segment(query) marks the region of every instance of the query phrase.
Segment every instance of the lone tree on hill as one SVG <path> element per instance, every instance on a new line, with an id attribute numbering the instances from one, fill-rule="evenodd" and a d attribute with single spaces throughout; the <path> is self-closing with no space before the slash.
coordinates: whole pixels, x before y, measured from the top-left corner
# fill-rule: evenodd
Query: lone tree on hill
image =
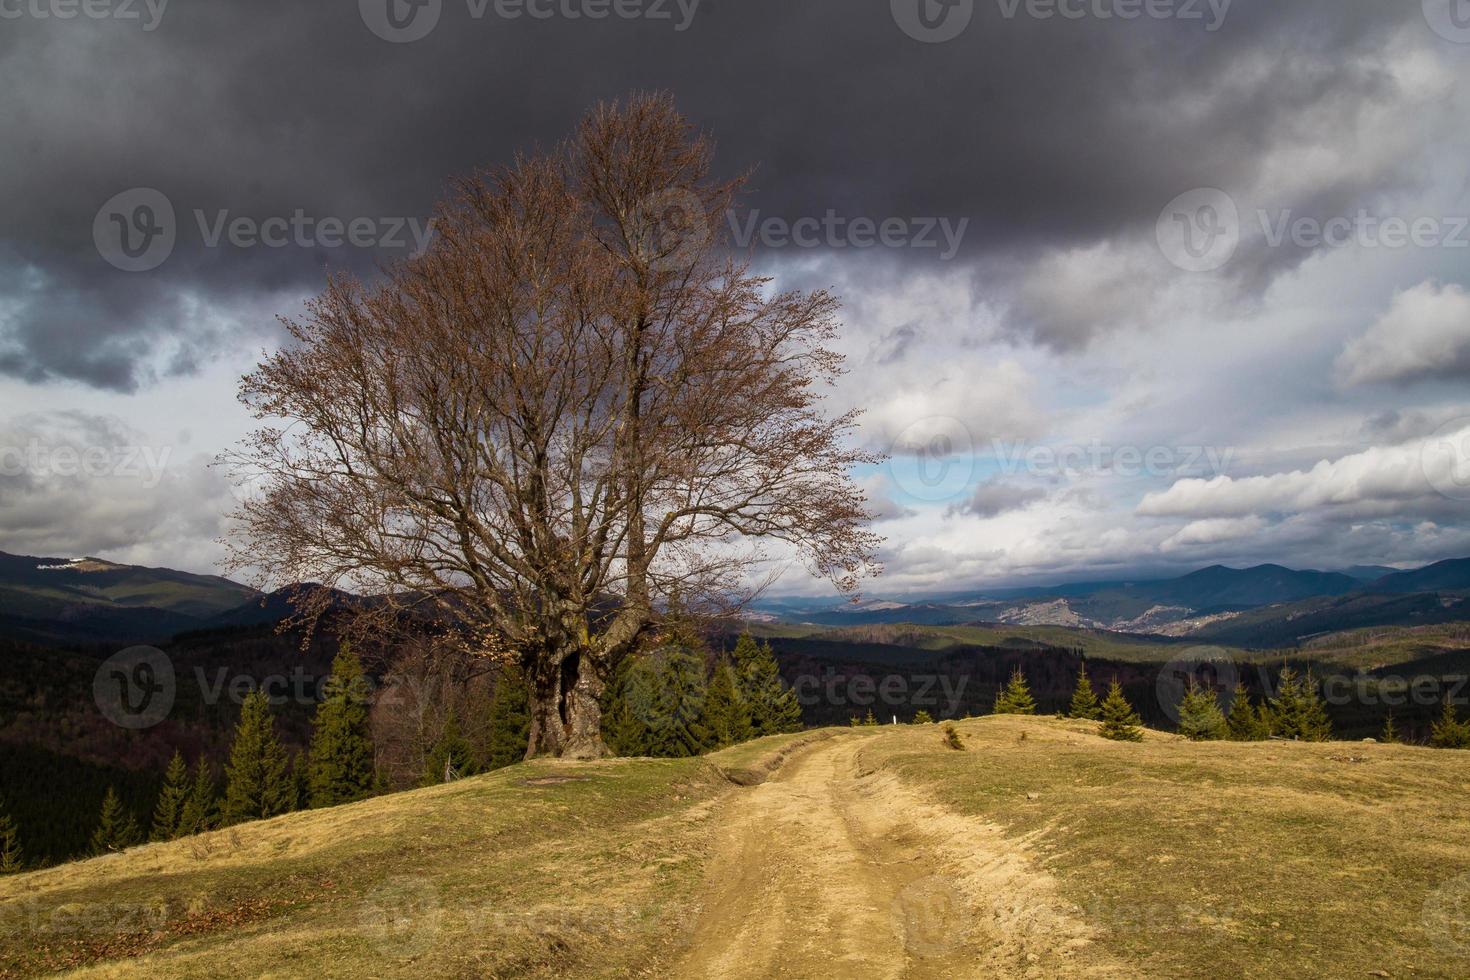
<path id="1" fill-rule="evenodd" d="M 619 663 L 655 624 L 662 598 L 677 592 L 701 608 L 747 593 L 763 540 L 781 541 L 844 592 L 877 568 L 866 500 L 849 473 L 877 457 L 849 445 L 856 414 L 826 414 L 821 389 L 839 374 L 837 299 L 825 292 L 777 292 L 727 252 L 728 213 L 743 183 L 711 178 L 712 142 L 692 129 L 667 96 L 652 95 L 597 107 L 567 143 L 504 170 L 465 179 L 435 213 L 436 238 L 425 254 L 390 267 L 377 285 L 336 276 L 300 321 L 286 323 L 295 342 L 267 358 L 241 382 L 240 398 L 263 425 L 224 462 L 261 491 L 238 508 L 229 566 L 269 585 L 311 581 L 375 594 L 376 624 L 396 623 L 411 608 L 454 626 L 469 651 L 518 663 L 527 675 L 531 720 L 528 755 L 603 756 L 599 698 Z M 326 589 L 300 592 L 299 615 L 312 619 L 332 597 Z"/>
<path id="2" fill-rule="evenodd" d="M 1035 715 L 1036 706 L 1021 668 L 1017 666 L 1005 688 L 997 692 L 994 707 L 994 714 Z"/>
<path id="3" fill-rule="evenodd" d="M 1085 660 L 1079 668 L 1077 681 L 1068 711 L 1068 717 L 1076 719 L 1097 720 L 1101 713 L 1100 705 L 1086 672 Z"/>

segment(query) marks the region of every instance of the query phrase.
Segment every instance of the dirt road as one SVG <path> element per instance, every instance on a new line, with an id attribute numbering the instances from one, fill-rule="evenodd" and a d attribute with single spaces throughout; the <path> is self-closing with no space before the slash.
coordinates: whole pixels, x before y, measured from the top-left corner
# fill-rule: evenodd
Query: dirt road
<path id="1" fill-rule="evenodd" d="M 717 852 L 690 948 L 676 972 L 677 976 L 731 978 L 802 977 L 876 978 L 1126 976 L 1091 948 L 1089 930 L 1056 894 L 1055 883 L 1017 843 L 1006 840 L 998 828 L 953 814 L 917 797 L 888 773 L 864 772 L 863 755 L 878 739 L 903 736 L 879 734 L 837 737 L 800 751 L 767 783 L 738 792 L 725 806 Z"/>

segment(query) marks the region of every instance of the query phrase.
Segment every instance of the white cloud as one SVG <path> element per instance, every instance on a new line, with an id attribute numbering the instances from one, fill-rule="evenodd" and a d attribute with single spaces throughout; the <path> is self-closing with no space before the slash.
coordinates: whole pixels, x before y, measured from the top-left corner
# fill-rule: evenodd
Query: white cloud
<path id="1" fill-rule="evenodd" d="M 1470 377 L 1470 294 L 1461 286 L 1427 281 L 1395 295 L 1389 310 L 1362 336 L 1350 342 L 1336 361 L 1338 377 L 1347 386 L 1375 383 L 1401 383 L 1434 378 Z"/>
<path id="2" fill-rule="evenodd" d="M 1395 446 L 1375 447 L 1334 460 L 1322 460 L 1310 469 L 1238 478 L 1222 475 L 1209 480 L 1189 479 L 1178 481 L 1165 491 L 1147 494 L 1136 511 L 1142 517 L 1236 518 L 1276 513 L 1299 513 L 1331 508 L 1351 515 L 1380 516 L 1420 513 L 1443 506 L 1450 500 L 1438 490 L 1455 478 L 1466 462 L 1439 451 L 1444 445 L 1463 445 L 1470 436 L 1470 420 L 1462 420 L 1460 427 L 1441 433 L 1445 438 L 1419 440 Z"/>

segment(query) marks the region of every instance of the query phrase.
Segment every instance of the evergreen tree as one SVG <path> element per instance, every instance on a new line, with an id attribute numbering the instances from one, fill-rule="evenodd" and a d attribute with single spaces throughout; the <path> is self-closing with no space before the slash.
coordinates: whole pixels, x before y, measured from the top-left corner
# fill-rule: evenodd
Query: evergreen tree
<path id="1" fill-rule="evenodd" d="M 932 724 L 934 720 L 928 711 L 921 709 L 916 714 L 912 723 L 916 725 L 921 725 Z"/>
<path id="2" fill-rule="evenodd" d="M 871 708 L 869 708 L 862 723 L 864 727 L 876 727 L 878 723 Z"/>
<path id="3" fill-rule="evenodd" d="M 793 691 L 785 685 L 780 676 L 778 663 L 768 643 L 759 644 L 747 633 L 738 638 L 734 652 L 734 665 L 741 695 L 750 708 L 752 732 L 754 737 L 798 731 L 802 729 L 801 706 Z"/>
<path id="4" fill-rule="evenodd" d="M 622 757 L 650 756 L 650 749 L 647 724 L 639 715 L 627 695 L 636 658 L 628 657 L 618 668 L 613 681 L 605 692 L 602 716 L 602 733 L 605 741 L 611 751 Z"/>
<path id="5" fill-rule="evenodd" d="M 644 661 L 642 668 L 630 675 L 635 682 L 629 693 L 635 698 L 634 707 L 647 723 L 649 754 L 657 757 L 678 758 L 699 755 L 713 746 L 714 738 L 704 722 L 707 692 L 704 653 L 681 646 L 663 648 Z"/>
<path id="6" fill-rule="evenodd" d="M 1068 716 L 1075 719 L 1096 720 L 1102 715 L 1100 705 L 1086 672 L 1086 664 L 1084 660 L 1080 665 L 1077 681 L 1068 711 Z"/>
<path id="7" fill-rule="evenodd" d="M 113 787 L 109 786 L 104 797 L 98 825 L 90 840 L 90 851 L 94 856 L 123 850 L 141 842 L 142 834 L 135 817 L 123 804 Z"/>
<path id="8" fill-rule="evenodd" d="M 750 739 L 752 734 L 752 723 L 749 705 L 745 702 L 736 680 L 734 667 L 722 656 L 715 665 L 713 676 L 708 686 L 705 701 L 705 723 L 715 748 L 730 746 Z"/>
<path id="9" fill-rule="evenodd" d="M 422 785 L 431 785 L 452 781 L 474 774 L 474 768 L 472 748 L 467 739 L 462 735 L 455 710 L 450 707 L 438 737 L 428 753 Z"/>
<path id="10" fill-rule="evenodd" d="M 1015 669 L 1006 687 L 997 692 L 994 707 L 994 714 L 1035 715 L 1036 706 L 1019 664 Z"/>
<path id="11" fill-rule="evenodd" d="M 368 718 L 369 687 L 360 661 L 348 643 L 343 643 L 334 659 L 324 698 L 316 707 L 306 774 L 306 793 L 310 807 L 317 808 L 360 800 L 371 794 L 375 778 L 374 752 Z"/>
<path id="12" fill-rule="evenodd" d="M 5 809 L 0 806 L 0 875 L 15 873 L 24 869 L 25 859 L 17 824 Z"/>
<path id="13" fill-rule="evenodd" d="M 252 820 L 269 818 L 290 811 L 294 806 L 297 790 L 286 753 L 276 735 L 267 697 L 263 691 L 256 690 L 244 698 L 226 769 L 226 789 L 221 818 L 226 825 Z"/>
<path id="14" fill-rule="evenodd" d="M 1450 749 L 1470 749 L 1470 722 L 1462 722 L 1458 720 L 1455 707 L 1449 698 L 1445 698 L 1441 718 L 1432 724 L 1429 743 L 1432 747 Z"/>
<path id="15" fill-rule="evenodd" d="M 188 792 L 188 770 L 182 754 L 176 750 L 166 770 L 163 785 L 155 808 L 150 835 L 151 841 L 164 841 L 173 839 L 180 834 L 180 823 Z"/>
<path id="16" fill-rule="evenodd" d="M 216 821 L 217 792 L 214 774 L 207 759 L 201 755 L 196 764 L 195 773 L 181 811 L 177 830 L 180 836 L 202 833 L 213 828 Z"/>
<path id="17" fill-rule="evenodd" d="M 504 666 L 499 673 L 490 711 L 484 756 L 484 770 L 490 771 L 506 767 L 524 759 L 529 743 L 530 717 L 528 702 L 528 691 L 522 671 L 517 666 Z"/>
<path id="18" fill-rule="evenodd" d="M 1278 680 L 1277 696 L 1271 700 L 1269 713 L 1271 734 L 1285 739 L 1318 742 L 1331 739 L 1331 727 L 1324 705 L 1318 693 L 1316 683 L 1310 672 L 1301 677 L 1289 667 L 1283 667 Z"/>
<path id="19" fill-rule="evenodd" d="M 1385 744 L 1400 744 L 1402 739 L 1394 721 L 1392 711 L 1389 711 L 1386 717 L 1379 741 Z"/>
<path id="20" fill-rule="evenodd" d="M 1262 714 L 1251 702 L 1248 690 L 1242 685 L 1238 685 L 1235 690 L 1227 719 L 1228 737 L 1234 741 L 1263 741 L 1268 738 L 1271 729 Z"/>
<path id="21" fill-rule="evenodd" d="M 1102 722 L 1100 733 L 1103 737 L 1119 741 L 1140 742 L 1143 738 L 1143 733 L 1140 727 L 1141 720 L 1126 699 L 1118 680 L 1114 678 L 1101 706 Z"/>
<path id="22" fill-rule="evenodd" d="M 1179 733 L 1192 741 L 1224 740 L 1229 734 L 1228 723 L 1219 706 L 1217 694 L 1211 689 L 1199 686 L 1192 677 L 1180 704 Z"/>

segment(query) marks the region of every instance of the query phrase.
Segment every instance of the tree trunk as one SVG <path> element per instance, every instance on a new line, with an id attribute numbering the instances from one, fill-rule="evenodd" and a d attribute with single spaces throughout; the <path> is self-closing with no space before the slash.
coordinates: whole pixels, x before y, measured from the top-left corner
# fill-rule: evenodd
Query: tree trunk
<path id="1" fill-rule="evenodd" d="M 601 735 L 601 698 L 605 682 L 592 658 L 582 649 L 544 654 L 528 673 L 531 679 L 529 701 L 531 719 L 529 743 L 526 758 L 553 756 L 574 759 L 597 759 L 609 755 Z"/>

